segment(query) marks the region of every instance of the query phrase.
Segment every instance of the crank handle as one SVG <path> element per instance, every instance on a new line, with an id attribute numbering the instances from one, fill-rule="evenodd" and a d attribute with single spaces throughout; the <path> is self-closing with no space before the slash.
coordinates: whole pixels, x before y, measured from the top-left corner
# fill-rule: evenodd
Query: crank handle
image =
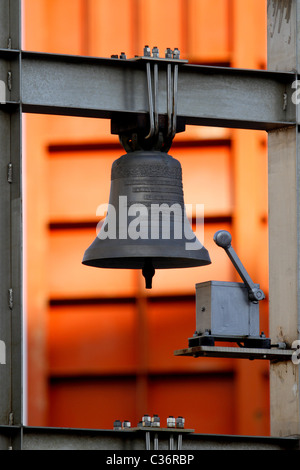
<path id="1" fill-rule="evenodd" d="M 240 276 L 246 285 L 248 289 L 249 295 L 249 299 L 254 302 L 256 302 L 264 299 L 265 295 L 263 291 L 255 284 L 253 282 L 231 245 L 232 237 L 230 233 L 224 230 L 220 230 L 215 233 L 214 238 L 215 243 L 219 246 L 223 248 L 226 252 Z"/>

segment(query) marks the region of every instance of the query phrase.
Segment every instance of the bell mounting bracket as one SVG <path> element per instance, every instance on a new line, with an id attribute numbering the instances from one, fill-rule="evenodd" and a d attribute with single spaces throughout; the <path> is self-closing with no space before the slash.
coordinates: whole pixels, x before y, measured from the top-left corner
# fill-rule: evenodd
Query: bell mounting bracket
<path id="1" fill-rule="evenodd" d="M 139 150 L 154 150 L 168 152 L 171 146 L 176 133 L 185 132 L 185 121 L 177 117 L 178 74 L 179 65 L 187 63 L 189 61 L 180 59 L 180 52 L 176 47 L 173 52 L 169 47 L 166 50 L 164 58 L 160 58 L 158 48 L 154 47 L 151 54 L 149 46 L 145 46 L 144 51 L 144 56 L 138 56 L 133 59 L 145 64 L 148 101 L 149 111 L 148 115 L 135 115 L 130 118 L 113 118 L 111 122 L 111 133 L 119 135 L 119 139 L 121 144 L 127 153 Z M 166 74 L 167 115 L 159 114 L 159 100 L 158 77 L 159 71 Z"/>

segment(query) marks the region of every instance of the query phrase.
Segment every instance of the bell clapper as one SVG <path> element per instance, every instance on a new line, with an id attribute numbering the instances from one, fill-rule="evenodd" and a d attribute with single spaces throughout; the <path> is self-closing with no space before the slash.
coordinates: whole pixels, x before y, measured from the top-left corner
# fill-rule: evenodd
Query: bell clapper
<path id="1" fill-rule="evenodd" d="M 152 287 L 152 279 L 155 273 L 155 270 L 152 264 L 151 258 L 150 260 L 146 260 L 144 266 L 142 270 L 142 273 L 145 279 L 146 284 L 145 285 L 146 289 L 151 289 Z"/>

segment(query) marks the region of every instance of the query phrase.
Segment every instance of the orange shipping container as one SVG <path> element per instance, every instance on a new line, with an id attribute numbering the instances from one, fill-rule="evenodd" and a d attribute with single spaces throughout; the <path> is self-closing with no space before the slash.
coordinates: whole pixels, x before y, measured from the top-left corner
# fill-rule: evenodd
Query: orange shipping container
<path id="1" fill-rule="evenodd" d="M 238 278 L 228 258 L 213 243 L 213 233 L 223 227 L 232 232 L 237 250 L 253 278 L 268 291 L 267 246 L 266 149 L 262 133 L 226 129 L 187 127 L 186 132 L 177 135 L 170 153 L 182 163 L 185 203 L 204 204 L 204 241 L 214 263 L 204 268 L 158 272 L 155 276 L 152 292 L 145 291 L 140 273 L 89 268 L 81 265 L 83 252 L 95 237 L 97 205 L 108 202 L 111 162 L 124 153 L 116 136 L 110 135 L 110 121 L 57 116 L 25 115 L 26 246 L 26 289 L 28 329 L 28 425 L 98 428 L 112 428 L 114 419 L 128 419 L 135 425 L 144 413 L 158 413 L 163 421 L 169 414 L 185 416 L 187 426 L 203 433 L 250 434 L 269 435 L 268 364 L 220 359 L 202 359 L 175 357 L 173 351 L 185 347 L 195 328 L 195 283 L 211 279 L 234 280 Z M 166 47 L 179 47 L 182 57 L 194 63 L 260 68 L 265 64 L 264 34 L 265 24 L 264 2 L 256 1 L 158 0 L 24 0 L 24 49 L 38 51 L 106 57 L 124 52 L 130 57 L 142 54 L 144 45 L 158 46 L 162 55 Z M 267 306 L 262 307 L 262 327 L 268 329 Z M 258 259 L 253 254 L 259 245 L 262 255 Z M 257 163 L 264 168 L 257 177 Z"/>

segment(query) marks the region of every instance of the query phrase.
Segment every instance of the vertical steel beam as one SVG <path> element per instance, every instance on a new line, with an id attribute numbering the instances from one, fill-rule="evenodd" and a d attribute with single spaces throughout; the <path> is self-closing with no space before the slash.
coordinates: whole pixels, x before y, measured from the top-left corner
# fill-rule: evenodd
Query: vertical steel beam
<path id="1" fill-rule="evenodd" d="M 269 257 L 270 335 L 273 341 L 284 341 L 290 346 L 299 339 L 300 325 L 300 292 L 299 288 L 300 272 L 300 206 L 299 202 L 300 176 L 299 106 L 297 102 L 297 91 L 295 88 L 294 99 L 296 107 L 297 124 L 285 129 L 275 130 L 269 133 L 268 137 L 269 197 Z M 293 71 L 300 72 L 299 52 L 300 40 L 299 34 L 300 6 L 300 0 L 268 0 L 268 69 L 279 71 Z M 286 363 L 271 364 L 270 371 L 271 425 L 271 434 L 275 436 L 286 436 L 300 433 L 299 372 L 299 365 L 290 361 Z"/>
<path id="2" fill-rule="evenodd" d="M 20 24 L 21 13 L 20 0 L 0 0 L 0 46 L 3 60 L 0 61 L 1 98 L 0 111 L 0 273 L 0 418 L 0 425 L 16 426 L 19 430 L 22 423 L 22 243 L 21 152 L 21 130 L 22 112 L 20 102 L 21 39 Z M 12 445 L 21 448 L 21 430 Z M 17 103 L 12 107 L 7 104 L 10 100 Z"/>

